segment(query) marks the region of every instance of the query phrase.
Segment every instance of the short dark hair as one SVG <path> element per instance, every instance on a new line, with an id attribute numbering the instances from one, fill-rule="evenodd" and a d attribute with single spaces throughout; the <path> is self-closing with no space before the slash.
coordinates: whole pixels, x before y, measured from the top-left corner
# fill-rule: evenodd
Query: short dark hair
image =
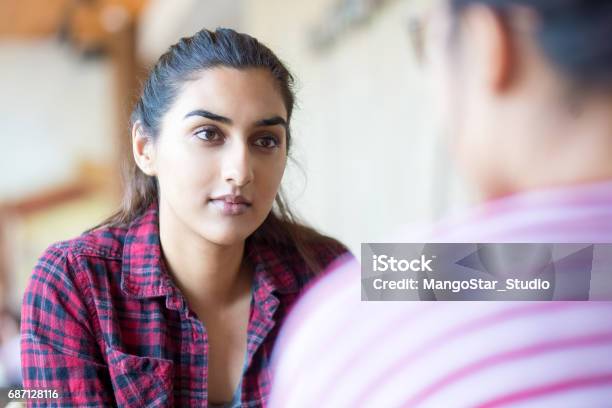
<path id="1" fill-rule="evenodd" d="M 605 87 L 612 90 L 612 1 L 608 0 L 451 0 L 451 5 L 454 12 L 459 13 L 465 8 L 473 4 L 481 4 L 491 7 L 504 15 L 512 6 L 524 6 L 534 11 L 538 17 L 537 42 L 543 52 L 556 67 L 578 85 L 593 88 Z"/>

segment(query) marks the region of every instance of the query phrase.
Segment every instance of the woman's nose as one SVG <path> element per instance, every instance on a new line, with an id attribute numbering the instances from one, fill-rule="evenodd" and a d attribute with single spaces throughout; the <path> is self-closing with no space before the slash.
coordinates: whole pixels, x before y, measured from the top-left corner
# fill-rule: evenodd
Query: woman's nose
<path id="1" fill-rule="evenodd" d="M 249 184 L 253 179 L 253 170 L 248 146 L 244 143 L 240 142 L 241 143 L 234 143 L 227 149 L 223 159 L 223 176 L 225 181 L 239 187 Z"/>

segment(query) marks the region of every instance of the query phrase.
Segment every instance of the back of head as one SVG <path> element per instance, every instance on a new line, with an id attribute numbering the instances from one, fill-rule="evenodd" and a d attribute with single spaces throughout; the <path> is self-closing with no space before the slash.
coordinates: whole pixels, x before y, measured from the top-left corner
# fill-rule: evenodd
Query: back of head
<path id="1" fill-rule="evenodd" d="M 452 7 L 457 13 L 469 6 L 478 4 L 492 7 L 501 14 L 508 14 L 512 8 L 522 7 L 533 12 L 537 19 L 537 43 L 542 51 L 556 67 L 572 81 L 582 86 L 612 89 L 612 2 L 605 0 L 451 0 Z"/>
<path id="2" fill-rule="evenodd" d="M 612 179 L 612 21 L 612 2 L 601 0 L 448 0 L 441 21 L 450 21 L 446 26 L 448 46 L 441 59 L 441 83 L 446 84 L 441 93 L 443 103 L 447 103 L 448 123 L 454 137 L 454 151 L 462 168 L 485 200 L 493 199 L 529 190 Z"/>

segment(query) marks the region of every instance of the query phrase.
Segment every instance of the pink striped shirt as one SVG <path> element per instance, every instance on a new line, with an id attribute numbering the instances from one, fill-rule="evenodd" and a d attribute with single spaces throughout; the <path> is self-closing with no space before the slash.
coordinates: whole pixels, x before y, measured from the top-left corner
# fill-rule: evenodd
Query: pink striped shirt
<path id="1" fill-rule="evenodd" d="M 287 322 L 277 343 L 273 363 L 274 377 L 270 407 L 601 407 L 612 406 L 612 302 L 360 302 L 360 265 L 354 260 L 338 267 L 309 291 L 296 307 Z M 440 223 L 423 242 L 575 242 L 612 243 L 612 181 L 522 194 L 487 204 L 461 219 Z"/>

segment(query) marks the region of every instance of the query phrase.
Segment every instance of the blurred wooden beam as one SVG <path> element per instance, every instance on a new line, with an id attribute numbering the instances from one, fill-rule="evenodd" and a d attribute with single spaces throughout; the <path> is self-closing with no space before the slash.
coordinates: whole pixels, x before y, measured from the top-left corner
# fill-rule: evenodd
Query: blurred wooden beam
<path id="1" fill-rule="evenodd" d="M 0 201 L 0 216 L 17 217 L 21 217 L 28 216 L 39 211 L 43 211 L 55 206 L 81 197 L 90 193 L 108 188 L 108 183 L 109 177 L 112 173 L 110 166 L 96 164 L 86 161 L 80 164 L 75 174 L 79 175 L 74 180 L 22 197 L 16 199 Z"/>
<path id="2" fill-rule="evenodd" d="M 6 215 L 11 216 L 26 216 L 33 213 L 44 210 L 59 204 L 81 197 L 92 190 L 91 186 L 82 181 L 77 181 L 48 190 L 40 192 L 25 199 L 16 201 L 3 203 L 1 211 Z"/>
<path id="3" fill-rule="evenodd" d="M 0 38 L 22 39 L 43 38 L 58 35 L 62 29 L 68 29 L 71 41 L 82 47 L 105 43 L 108 35 L 112 33 L 112 18 L 119 13 L 123 13 L 127 19 L 136 21 L 145 8 L 149 0 L 0 0 Z M 111 25 L 109 31 L 109 21 Z"/>
<path id="4" fill-rule="evenodd" d="M 50 36 L 57 32 L 60 23 L 71 0 L 0 0 L 0 37 L 19 38 L 33 38 Z"/>
<path id="5" fill-rule="evenodd" d="M 116 180 L 120 180 L 122 175 L 120 170 L 123 166 L 124 162 L 130 158 L 132 150 L 129 125 L 131 111 L 138 95 L 140 75 L 145 71 L 137 57 L 136 46 L 136 35 L 137 27 L 136 22 L 128 22 L 111 37 L 108 44 L 109 54 L 113 62 L 116 104 L 117 108 L 117 122 L 118 126 L 116 131 L 117 137 L 115 146 L 117 150 L 116 159 L 118 161 L 116 167 L 117 171 Z M 119 196 L 121 187 L 120 183 L 116 183 L 117 191 Z"/>

